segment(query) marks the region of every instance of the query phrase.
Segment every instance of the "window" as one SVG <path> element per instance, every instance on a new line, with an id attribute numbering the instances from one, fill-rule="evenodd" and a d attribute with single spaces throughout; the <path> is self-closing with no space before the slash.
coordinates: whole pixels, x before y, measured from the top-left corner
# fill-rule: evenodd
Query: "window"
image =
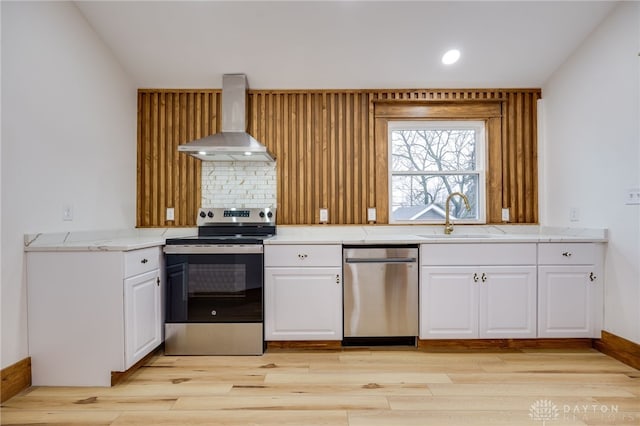
<path id="1" fill-rule="evenodd" d="M 388 126 L 389 153 L 390 151 L 389 173 L 390 223 L 444 223 L 445 218 L 446 200 L 451 193 L 458 192 L 465 194 L 469 200 L 471 211 L 467 210 L 461 197 L 453 197 L 450 204 L 450 218 L 459 223 L 485 223 L 485 124 L 481 121 L 390 121 Z"/>

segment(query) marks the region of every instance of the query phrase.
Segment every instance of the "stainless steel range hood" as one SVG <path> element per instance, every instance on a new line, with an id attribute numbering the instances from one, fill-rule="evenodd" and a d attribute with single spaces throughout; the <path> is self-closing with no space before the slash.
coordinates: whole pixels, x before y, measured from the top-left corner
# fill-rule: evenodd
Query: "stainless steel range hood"
<path id="1" fill-rule="evenodd" d="M 274 161 L 275 159 L 265 146 L 259 142 L 246 132 L 247 126 L 247 91 L 248 87 L 246 75 L 242 74 L 224 74 L 223 78 L 222 97 L 222 131 L 218 133 L 199 139 L 178 146 L 178 151 L 187 153 L 204 161 L 217 161 L 221 162 L 240 161 Z"/>

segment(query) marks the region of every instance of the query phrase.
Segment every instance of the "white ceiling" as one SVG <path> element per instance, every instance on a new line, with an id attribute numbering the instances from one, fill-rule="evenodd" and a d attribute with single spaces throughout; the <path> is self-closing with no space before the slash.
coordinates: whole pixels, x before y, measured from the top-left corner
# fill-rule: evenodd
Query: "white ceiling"
<path id="1" fill-rule="evenodd" d="M 527 2 L 523 1 L 484 2 L 386 1 L 290 1 L 286 2 L 206 1 L 103 1 L 78 1 L 77 6 L 90 24 L 104 40 L 139 87 L 153 88 L 220 88 L 223 73 L 246 73 L 251 88 L 261 89 L 330 88 L 389 88 L 540 87 L 617 4 L 610 1 Z M 456 64 L 447 68 L 439 62 L 442 54 L 451 47 L 460 48 L 463 58 Z"/>

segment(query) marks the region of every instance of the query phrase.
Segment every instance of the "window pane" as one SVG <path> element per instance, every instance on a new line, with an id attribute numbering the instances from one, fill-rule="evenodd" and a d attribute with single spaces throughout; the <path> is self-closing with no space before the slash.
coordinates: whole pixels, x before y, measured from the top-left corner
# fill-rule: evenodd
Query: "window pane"
<path id="1" fill-rule="evenodd" d="M 469 201 L 471 210 L 467 211 L 462 198 L 458 196 L 453 197 L 450 204 L 450 218 L 455 219 L 478 220 L 478 174 L 462 174 L 454 175 L 392 176 L 392 221 L 431 221 L 443 223 L 445 219 L 446 199 L 451 192 L 460 192 L 466 195 Z"/>
<path id="2" fill-rule="evenodd" d="M 476 129 L 462 129 L 449 128 L 445 129 L 431 129 L 391 130 L 392 146 L 392 170 L 397 171 L 471 171 L 476 170 Z"/>

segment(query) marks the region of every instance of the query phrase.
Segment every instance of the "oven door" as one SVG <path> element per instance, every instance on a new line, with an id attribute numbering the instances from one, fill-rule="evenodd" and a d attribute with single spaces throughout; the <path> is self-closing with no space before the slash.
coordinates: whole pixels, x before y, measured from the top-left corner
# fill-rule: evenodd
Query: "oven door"
<path id="1" fill-rule="evenodd" d="M 263 246 L 258 244 L 252 245 L 165 245 L 167 280 L 166 323 L 255 323 L 263 321 Z"/>

